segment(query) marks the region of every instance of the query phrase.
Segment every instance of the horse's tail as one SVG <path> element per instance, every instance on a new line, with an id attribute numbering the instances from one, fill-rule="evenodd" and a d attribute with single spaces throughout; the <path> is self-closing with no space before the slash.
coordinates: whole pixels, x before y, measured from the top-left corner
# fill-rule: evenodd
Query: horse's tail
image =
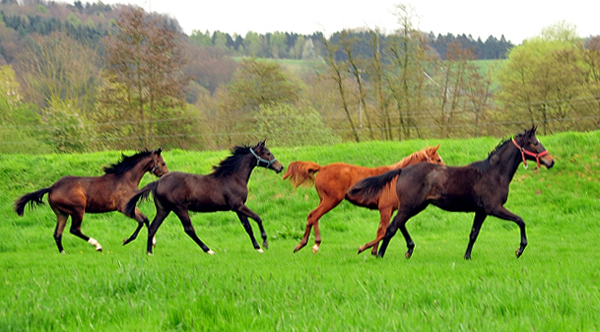
<path id="1" fill-rule="evenodd" d="M 141 199 L 143 200 L 147 200 L 149 196 L 150 192 L 155 192 L 158 185 L 158 180 L 150 183 L 141 189 L 137 191 L 135 195 L 128 201 L 126 205 L 124 214 L 132 218 L 135 218 L 135 210 L 137 202 Z"/>
<path id="2" fill-rule="evenodd" d="M 296 161 L 289 164 L 287 170 L 282 179 L 283 180 L 289 178 L 293 184 L 295 189 L 301 185 L 310 186 L 314 185 L 314 177 L 317 172 L 321 169 L 321 166 L 316 163 L 309 161 Z"/>
<path id="3" fill-rule="evenodd" d="M 349 189 L 345 197 L 349 201 L 358 205 L 370 206 L 374 202 L 378 200 L 378 197 L 384 188 L 398 177 L 402 171 L 402 169 L 395 169 L 377 176 L 368 177 L 358 182 Z"/>
<path id="4" fill-rule="evenodd" d="M 24 212 L 25 206 L 29 203 L 32 208 L 34 203 L 38 204 L 44 204 L 42 200 L 43 196 L 51 191 L 51 187 L 47 187 L 49 188 L 44 188 L 37 191 L 26 194 L 20 197 L 14 204 L 15 208 L 14 209 L 19 216 L 23 216 Z"/>

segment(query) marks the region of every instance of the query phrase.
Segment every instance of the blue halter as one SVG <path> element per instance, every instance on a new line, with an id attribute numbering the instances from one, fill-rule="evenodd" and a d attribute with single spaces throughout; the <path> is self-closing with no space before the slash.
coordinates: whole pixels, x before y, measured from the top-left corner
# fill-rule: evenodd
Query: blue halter
<path id="1" fill-rule="evenodd" d="M 276 158 L 274 158 L 270 161 L 262 158 L 257 155 L 252 148 L 249 148 L 250 152 L 255 156 L 257 160 L 257 164 L 256 165 L 257 167 L 260 166 L 260 162 L 262 161 L 262 162 L 266 163 L 265 168 L 268 168 L 272 163 L 276 161 Z"/>

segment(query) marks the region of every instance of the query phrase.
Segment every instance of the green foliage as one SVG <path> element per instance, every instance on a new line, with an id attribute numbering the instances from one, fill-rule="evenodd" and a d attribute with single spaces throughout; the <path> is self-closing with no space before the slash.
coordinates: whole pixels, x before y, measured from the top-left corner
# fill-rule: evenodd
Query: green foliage
<path id="1" fill-rule="evenodd" d="M 119 152 L 37 155 L 10 154 L 1 156 L 0 213 L 4 220 L 0 225 L 0 274 L 3 284 L 0 293 L 0 331 L 100 330 L 155 331 L 186 330 L 214 331 L 371 330 L 417 331 L 444 330 L 499 331 L 529 330 L 556 331 L 591 331 L 600 329 L 597 314 L 600 309 L 600 269 L 599 224 L 600 132 L 559 134 L 539 138 L 557 162 L 553 170 L 518 169 L 506 207 L 526 220 L 529 244 L 522 258 L 516 259 L 513 252 L 520 240 L 517 226 L 495 218 L 487 219 L 474 249 L 472 261 L 462 260 L 474 214 L 448 213 L 431 206 L 406 224 L 417 246 L 411 260 L 404 259 L 405 244 L 399 232 L 390 244 L 385 259 L 376 259 L 365 253 L 356 256 L 356 248 L 374 237 L 379 214 L 344 202 L 321 219 L 322 246 L 315 256 L 308 247 L 293 255 L 292 250 L 304 231 L 306 216 L 320 201 L 313 187 L 295 189 L 270 170 L 256 169 L 250 178 L 248 206 L 262 217 L 271 245 L 262 256 L 254 251 L 234 212 L 192 213 L 192 221 L 201 239 L 217 252 L 215 256 L 206 255 L 189 239 L 172 213 L 159 229 L 154 257 L 145 256 L 145 230 L 134 243 L 121 247 L 122 238 L 129 235 L 137 223 L 118 213 L 86 214 L 81 231 L 101 241 L 105 251 L 97 254 L 88 243 L 67 233 L 62 237 L 67 255 L 59 255 L 52 237 L 56 218 L 47 205 L 26 211 L 22 219 L 15 215 L 12 204 L 19 195 L 46 187 L 65 175 L 101 175 L 101 167 L 119 159 Z M 462 165 L 485 158 L 498 142 L 498 138 L 487 137 L 467 140 L 418 140 L 270 149 L 286 167 L 293 160 L 312 160 L 322 165 L 342 161 L 370 167 L 395 162 L 410 153 L 429 145 L 441 144 L 439 152 L 448 165 Z M 174 150 L 162 152 L 171 171 L 204 173 L 228 155 L 228 151 L 200 152 Z M 140 204 L 140 209 L 151 218 L 155 215 L 154 203 Z M 156 179 L 146 174 L 142 185 Z"/>
<path id="2" fill-rule="evenodd" d="M 52 99 L 49 104 L 48 108 L 44 110 L 43 115 L 44 123 L 48 125 L 46 133 L 46 139 L 53 143 L 56 152 L 65 153 L 83 152 L 88 150 L 90 142 L 90 138 L 93 138 L 93 132 L 90 128 L 85 126 L 84 119 L 80 116 L 79 111 L 76 107 L 74 102 L 59 100 L 61 99 Z"/>
<path id="3" fill-rule="evenodd" d="M 302 109 L 286 104 L 276 104 L 272 105 L 261 105 L 259 110 L 254 116 L 256 123 L 256 134 L 263 135 L 267 138 L 270 145 L 281 147 L 287 147 L 307 145 L 331 145 L 341 143 L 341 138 L 335 135 L 331 129 L 327 127 L 316 110 L 310 106 Z"/>

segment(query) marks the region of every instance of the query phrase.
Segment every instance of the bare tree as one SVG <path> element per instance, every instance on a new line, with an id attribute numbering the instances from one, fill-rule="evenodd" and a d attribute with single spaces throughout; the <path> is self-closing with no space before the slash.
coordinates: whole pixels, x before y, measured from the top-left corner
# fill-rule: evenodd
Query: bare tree
<path id="1" fill-rule="evenodd" d="M 168 116 L 168 108 L 183 107 L 185 103 L 184 93 L 188 78 L 182 74 L 181 68 L 184 64 L 181 35 L 165 21 L 146 14 L 141 7 L 121 7 L 121 12 L 117 21 L 118 32 L 105 38 L 108 60 L 108 68 L 106 72 L 105 79 L 114 86 L 118 86 L 125 91 L 117 95 L 123 98 L 117 98 L 103 94 L 100 99 L 104 107 L 124 107 L 126 112 L 136 113 L 135 117 L 140 125 L 138 134 L 141 138 L 142 147 L 147 145 L 147 137 L 152 137 L 154 132 L 153 120 Z"/>

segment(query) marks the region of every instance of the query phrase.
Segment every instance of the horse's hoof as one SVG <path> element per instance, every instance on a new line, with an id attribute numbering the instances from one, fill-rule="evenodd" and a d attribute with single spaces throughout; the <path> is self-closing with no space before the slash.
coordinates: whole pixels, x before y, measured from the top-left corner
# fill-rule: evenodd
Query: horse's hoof
<path id="1" fill-rule="evenodd" d="M 149 256 L 153 256 L 153 253 L 151 252 L 147 252 L 148 257 Z"/>
<path id="2" fill-rule="evenodd" d="M 295 247 L 293 251 L 295 253 L 304 247 L 299 245 Z"/>
<path id="3" fill-rule="evenodd" d="M 316 254 L 318 252 L 319 248 L 319 246 L 318 245 L 314 245 L 312 248 L 313 255 L 314 254 Z"/>
<path id="4" fill-rule="evenodd" d="M 210 255 L 214 255 L 215 253 L 215 252 L 209 249 L 206 253 Z"/>
<path id="5" fill-rule="evenodd" d="M 268 243 L 266 242 L 265 241 L 262 245 L 264 249 L 268 249 Z"/>
<path id="6" fill-rule="evenodd" d="M 518 258 L 522 255 L 523 251 L 522 251 L 519 249 L 518 248 L 515 252 L 516 256 L 516 258 Z"/>
<path id="7" fill-rule="evenodd" d="M 98 252 L 102 252 L 103 250 L 103 248 L 99 247 L 101 248 L 96 248 L 97 253 Z"/>
<path id="8" fill-rule="evenodd" d="M 255 250 L 259 253 L 264 253 L 263 249 L 259 248 Z"/>
<path id="9" fill-rule="evenodd" d="M 408 260 L 409 259 L 411 258 L 412 254 L 413 253 L 407 252 L 406 251 L 405 256 Z"/>
<path id="10" fill-rule="evenodd" d="M 67 253 L 63 250 L 59 253 L 61 254 L 65 254 Z"/>
<path id="11" fill-rule="evenodd" d="M 363 252 L 364 250 L 365 249 L 361 246 L 359 246 L 357 254 L 359 254 Z"/>

